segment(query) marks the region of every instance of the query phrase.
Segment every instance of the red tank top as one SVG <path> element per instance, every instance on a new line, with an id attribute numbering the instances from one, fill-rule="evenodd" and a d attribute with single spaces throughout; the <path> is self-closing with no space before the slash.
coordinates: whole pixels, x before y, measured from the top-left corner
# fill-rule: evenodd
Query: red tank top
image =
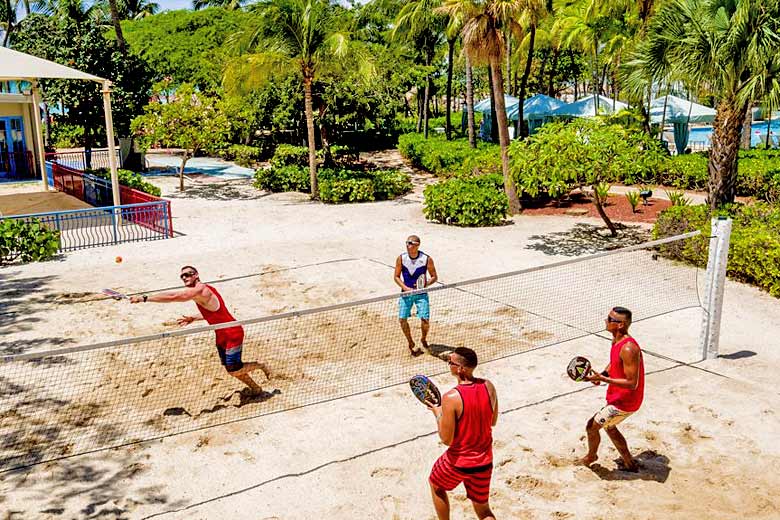
<path id="1" fill-rule="evenodd" d="M 456 424 L 454 439 L 446 453 L 451 464 L 459 468 L 467 468 L 484 466 L 492 463 L 492 431 L 493 411 L 488 390 L 484 380 L 476 379 L 473 384 L 459 385 L 455 388 L 460 394 L 463 404 L 463 411 Z"/>
<path id="2" fill-rule="evenodd" d="M 215 311 L 210 311 L 196 303 L 198 309 L 206 321 L 211 325 L 231 322 L 235 320 L 226 307 L 223 299 L 217 290 L 210 285 L 206 285 L 217 297 L 219 304 L 219 308 Z M 244 329 L 240 326 L 216 329 L 216 343 L 219 348 L 227 349 L 241 345 L 244 337 Z"/>
<path id="3" fill-rule="evenodd" d="M 643 401 L 645 372 L 644 371 L 643 358 L 640 347 L 639 371 L 638 376 L 638 387 L 634 390 L 613 385 L 608 386 L 606 395 L 607 403 L 613 405 L 622 411 L 633 412 L 639 409 Z M 633 338 L 628 337 L 612 345 L 610 356 L 609 378 L 622 379 L 626 378 L 623 362 L 620 356 L 620 352 L 623 346 L 629 341 L 637 342 Z"/>

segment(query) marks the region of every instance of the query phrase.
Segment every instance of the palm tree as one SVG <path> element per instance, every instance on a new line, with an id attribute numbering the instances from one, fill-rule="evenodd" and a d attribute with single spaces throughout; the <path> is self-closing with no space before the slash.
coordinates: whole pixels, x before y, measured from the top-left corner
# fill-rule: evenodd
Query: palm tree
<path id="1" fill-rule="evenodd" d="M 770 98 L 775 103 L 780 96 L 780 85 L 770 79 L 773 59 L 780 53 L 780 0 L 771 0 L 755 3 L 749 0 L 670 0 L 659 7 L 648 28 L 647 41 L 637 51 L 637 61 L 653 79 L 674 74 L 687 77 L 690 83 L 710 85 L 717 93 L 716 115 L 713 124 L 712 144 L 708 161 L 709 183 L 709 203 L 713 210 L 721 204 L 734 201 L 739 142 L 742 128 L 751 100 Z"/>
<path id="2" fill-rule="evenodd" d="M 193 0 L 193 9 L 198 10 L 203 9 L 209 7 L 221 7 L 225 8 L 229 10 L 236 10 L 243 6 L 242 5 L 246 3 L 246 0 Z"/>
<path id="3" fill-rule="evenodd" d="M 266 0 L 248 7 L 255 16 L 255 25 L 236 36 L 231 42 L 242 56 L 227 69 L 223 82 L 228 90 L 243 89 L 265 82 L 274 75 L 294 68 L 300 72 L 304 94 L 311 191 L 312 199 L 319 199 L 312 87 L 321 69 L 330 60 L 336 60 L 346 56 L 349 46 L 349 37 L 339 30 L 335 7 L 327 0 Z"/>
<path id="4" fill-rule="evenodd" d="M 515 184 L 510 175 L 508 159 L 509 136 L 503 85 L 502 64 L 505 47 L 504 29 L 518 35 L 520 28 L 516 20 L 521 16 L 525 0 L 447 0 L 440 10 L 452 16 L 462 17 L 464 21 L 462 34 L 465 50 L 474 61 L 487 62 L 491 68 L 491 79 L 495 96 L 496 121 L 498 128 L 501 151 L 504 188 L 509 201 L 510 214 L 517 214 L 521 210 Z"/>
<path id="5" fill-rule="evenodd" d="M 518 128 L 519 126 L 518 138 L 527 137 L 526 131 L 527 127 L 523 125 L 523 102 L 525 99 L 528 80 L 531 70 L 537 28 L 544 17 L 548 14 L 546 0 L 524 0 L 521 7 L 522 11 L 519 21 L 523 26 L 527 28 L 527 56 L 518 94 L 519 101 L 518 114 Z"/>
<path id="6" fill-rule="evenodd" d="M 432 82 L 431 71 L 437 45 L 439 44 L 444 27 L 444 18 L 437 10 L 441 4 L 441 0 L 411 0 L 405 4 L 397 16 L 394 29 L 392 34 L 394 38 L 403 38 L 413 43 L 422 54 L 426 71 L 423 104 L 423 135 L 427 139 L 429 130 L 428 119 L 429 112 L 428 107 Z"/>
<path id="7" fill-rule="evenodd" d="M 119 8 L 123 19 L 127 19 L 138 20 L 155 14 L 160 11 L 160 6 L 158 3 L 147 0 L 119 0 Z"/>
<path id="8" fill-rule="evenodd" d="M 117 4 L 117 0 L 108 0 L 111 20 L 116 34 L 117 42 L 121 54 L 126 58 L 128 53 L 126 42 L 123 35 L 121 27 L 121 18 Z"/>

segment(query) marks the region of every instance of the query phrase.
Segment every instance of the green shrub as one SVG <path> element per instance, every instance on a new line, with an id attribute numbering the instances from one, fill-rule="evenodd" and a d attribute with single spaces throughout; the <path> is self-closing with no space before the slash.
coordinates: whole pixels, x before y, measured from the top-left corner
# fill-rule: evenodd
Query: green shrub
<path id="1" fill-rule="evenodd" d="M 250 146 L 238 144 L 234 144 L 227 147 L 221 154 L 223 158 L 230 161 L 235 161 L 239 166 L 250 167 L 255 163 L 260 161 L 262 156 L 263 150 L 259 147 Z"/>
<path id="2" fill-rule="evenodd" d="M 329 203 L 374 201 L 374 185 L 371 179 L 350 178 L 348 179 L 324 179 L 319 182 L 320 199 L 324 202 Z"/>
<path id="3" fill-rule="evenodd" d="M 334 203 L 343 202 L 357 202 L 393 199 L 411 190 L 413 186 L 408 175 L 398 170 L 371 170 L 335 169 L 321 168 L 318 172 L 318 177 L 321 201 Z M 255 186 L 260 189 L 275 192 L 295 191 L 310 192 L 309 172 L 308 167 L 296 166 L 283 166 L 257 170 L 255 177 Z"/>
<path id="4" fill-rule="evenodd" d="M 27 220 L 8 218 L 0 221 L 0 265 L 4 265 L 17 260 L 23 262 L 40 261 L 52 258 L 57 252 L 59 248 L 59 232 L 52 230 L 41 224 L 39 220 L 34 218 Z"/>
<path id="5" fill-rule="evenodd" d="M 424 204 L 423 213 L 427 219 L 445 224 L 460 226 L 492 226 L 501 224 L 507 216 L 509 209 L 508 200 L 506 195 L 499 186 L 503 186 L 503 181 L 499 181 L 501 176 L 491 175 L 490 176 L 469 178 L 452 178 L 427 187 L 424 192 Z"/>
<path id="6" fill-rule="evenodd" d="M 288 192 L 292 191 L 305 192 L 309 192 L 311 188 L 310 183 L 310 175 L 308 167 L 293 165 L 284 165 L 282 166 L 272 166 L 269 168 L 261 168 L 256 171 L 254 186 L 265 191 L 276 192 Z"/>
<path id="7" fill-rule="evenodd" d="M 270 162 L 273 167 L 290 166 L 308 166 L 309 162 L 308 152 L 308 147 L 297 146 L 286 144 L 280 144 L 277 147 Z"/>
<path id="8" fill-rule="evenodd" d="M 402 156 L 408 160 L 414 166 L 428 171 L 437 175 L 446 177 L 467 174 L 477 175 L 501 171 L 501 164 L 500 147 L 489 143 L 479 142 L 476 149 L 471 148 L 466 139 L 457 139 L 448 141 L 441 135 L 432 135 L 426 140 L 422 134 L 404 134 L 399 137 L 398 148 Z"/>
<path id="9" fill-rule="evenodd" d="M 733 223 L 727 270 L 728 277 L 754 285 L 768 292 L 773 296 L 780 297 L 780 208 L 764 203 L 757 203 L 750 205 L 734 204 L 719 211 L 719 214 L 733 218 Z M 706 205 L 697 206 L 678 206 L 669 208 L 660 214 L 652 233 L 655 239 L 701 229 L 702 234 L 691 239 L 662 246 L 659 251 L 663 256 L 706 268 L 710 230 L 710 216 Z"/>
<path id="10" fill-rule="evenodd" d="M 83 142 L 84 132 L 84 126 L 72 125 L 60 122 L 56 122 L 51 125 L 51 142 L 55 148 L 71 148 L 80 146 Z"/>
<path id="11" fill-rule="evenodd" d="M 161 190 L 156 186 L 144 180 L 143 176 L 138 173 L 129 170 L 119 169 L 117 175 L 120 185 L 124 186 L 158 197 L 161 195 Z M 92 169 L 85 170 L 85 173 L 110 181 L 111 177 L 110 170 L 106 168 Z"/>
<path id="12" fill-rule="evenodd" d="M 660 171 L 654 182 L 684 190 L 706 190 L 708 181 L 707 157 L 704 154 L 698 153 L 678 155 L 669 159 L 667 168 Z"/>

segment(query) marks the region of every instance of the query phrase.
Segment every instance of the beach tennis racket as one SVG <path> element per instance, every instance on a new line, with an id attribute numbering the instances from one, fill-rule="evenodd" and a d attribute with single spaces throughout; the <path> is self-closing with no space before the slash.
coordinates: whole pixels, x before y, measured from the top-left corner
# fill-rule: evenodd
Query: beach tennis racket
<path id="1" fill-rule="evenodd" d="M 416 398 L 422 403 L 426 405 L 441 406 L 441 395 L 439 390 L 433 382 L 427 377 L 423 375 L 416 375 L 410 379 L 409 383 L 412 391 Z"/>
<path id="2" fill-rule="evenodd" d="M 567 369 L 567 373 L 572 380 L 578 382 L 583 382 L 592 370 L 590 361 L 586 358 L 581 356 L 575 356 L 569 363 Z"/>
<path id="3" fill-rule="evenodd" d="M 126 295 L 122 293 L 115 291 L 111 289 L 104 289 L 100 292 L 103 294 L 116 300 L 126 299 L 130 298 Z"/>

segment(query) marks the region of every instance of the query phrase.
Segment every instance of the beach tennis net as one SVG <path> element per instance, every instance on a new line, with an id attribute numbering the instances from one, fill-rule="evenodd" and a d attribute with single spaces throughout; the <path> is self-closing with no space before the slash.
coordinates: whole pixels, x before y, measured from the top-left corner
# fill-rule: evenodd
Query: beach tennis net
<path id="1" fill-rule="evenodd" d="M 483 362 L 558 344 L 603 331 L 605 314 L 616 304 L 632 309 L 635 322 L 675 311 L 700 306 L 696 268 L 673 264 L 658 253 L 663 248 L 687 247 L 698 233 L 694 233 L 534 268 L 429 288 L 426 292 L 431 307 L 430 353 L 412 358 L 398 324 L 398 294 L 238 322 L 245 330 L 243 360 L 264 362 L 271 372 L 269 381 L 257 370 L 252 375 L 271 395 L 261 399 L 241 394 L 242 385 L 221 367 L 215 346 L 215 326 L 0 358 L 0 470 L 199 429 L 397 385 L 420 373 L 434 375 L 448 370 L 440 357 L 460 345 L 474 348 Z M 414 315 L 410 325 L 418 329 Z"/>

